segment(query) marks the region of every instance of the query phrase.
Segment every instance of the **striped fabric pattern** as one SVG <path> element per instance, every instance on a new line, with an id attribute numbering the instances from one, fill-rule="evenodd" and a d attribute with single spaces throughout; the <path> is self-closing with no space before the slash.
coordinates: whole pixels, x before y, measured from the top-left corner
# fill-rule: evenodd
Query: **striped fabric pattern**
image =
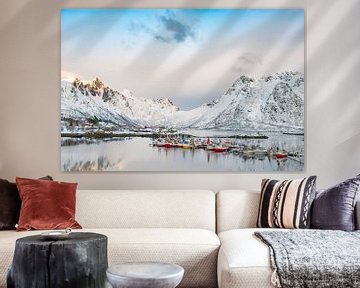
<path id="1" fill-rule="evenodd" d="M 264 228 L 285 228 L 289 229 L 302 228 L 308 228 L 310 224 L 309 214 L 310 212 L 310 207 L 315 195 L 316 175 L 304 178 L 291 180 L 283 180 L 283 181 L 268 179 L 263 179 L 261 186 L 261 193 L 257 223 L 257 227 Z"/>

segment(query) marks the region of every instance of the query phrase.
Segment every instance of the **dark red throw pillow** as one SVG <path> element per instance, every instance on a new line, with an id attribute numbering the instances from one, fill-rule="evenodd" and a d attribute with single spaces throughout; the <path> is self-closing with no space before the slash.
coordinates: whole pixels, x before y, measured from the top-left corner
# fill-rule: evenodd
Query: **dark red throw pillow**
<path id="1" fill-rule="evenodd" d="M 75 219 L 75 207 L 76 205 L 75 198 L 77 183 L 69 183 L 44 180 L 37 180 L 17 177 L 16 182 L 22 203 L 20 213 L 17 231 L 31 230 L 54 229 L 81 228 L 80 224 Z"/>

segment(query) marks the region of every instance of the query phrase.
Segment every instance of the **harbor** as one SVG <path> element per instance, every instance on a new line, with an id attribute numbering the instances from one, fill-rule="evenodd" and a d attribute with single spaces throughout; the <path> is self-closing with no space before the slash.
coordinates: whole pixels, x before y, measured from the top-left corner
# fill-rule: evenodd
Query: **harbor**
<path id="1" fill-rule="evenodd" d="M 169 149 L 200 149 L 211 152 L 223 154 L 226 153 L 231 153 L 235 155 L 238 155 L 244 158 L 249 158 L 264 159 L 267 157 L 271 157 L 281 161 L 285 161 L 289 158 L 293 159 L 303 164 L 304 164 L 304 156 L 303 151 L 299 150 L 295 151 L 288 151 L 284 149 L 280 149 L 279 147 L 271 147 L 265 148 L 259 145 L 252 145 L 240 144 L 232 139 L 237 137 L 217 137 L 213 138 L 207 137 L 198 138 L 192 137 L 178 137 L 180 136 L 171 137 L 167 136 L 151 142 L 149 145 L 160 148 Z M 257 139 L 255 138 L 247 137 L 247 139 Z M 261 140 L 265 138 L 257 138 Z"/>
<path id="2" fill-rule="evenodd" d="M 105 137 L 101 138 L 89 137 L 62 137 L 61 147 L 62 157 L 62 170 L 67 171 L 117 171 L 121 170 L 132 171 L 239 171 L 245 172 L 252 171 L 302 171 L 304 167 L 304 154 L 302 148 L 304 144 L 304 135 L 285 135 L 279 132 L 273 132 L 264 134 L 238 133 L 238 131 L 189 131 L 183 131 L 179 133 L 164 133 L 157 137 L 150 135 L 128 135 L 124 137 Z M 236 135 L 249 137 L 232 137 Z"/>

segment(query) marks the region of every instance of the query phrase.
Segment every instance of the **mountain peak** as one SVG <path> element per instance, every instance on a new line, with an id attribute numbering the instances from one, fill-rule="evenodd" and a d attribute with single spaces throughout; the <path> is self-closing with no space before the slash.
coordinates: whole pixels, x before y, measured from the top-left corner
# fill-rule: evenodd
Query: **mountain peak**
<path id="1" fill-rule="evenodd" d="M 104 82 L 97 77 L 94 80 L 90 81 L 85 81 L 78 79 L 80 78 L 75 78 L 75 81 L 74 79 L 73 83 L 76 88 L 86 88 L 94 90 L 104 90 L 105 88 L 109 88 L 108 86 L 104 84 Z"/>
<path id="2" fill-rule="evenodd" d="M 255 79 L 254 79 L 250 77 L 248 77 L 244 75 L 241 76 L 236 80 L 232 86 L 232 87 L 236 87 L 241 85 L 250 83 L 255 82 Z"/>
<path id="3" fill-rule="evenodd" d="M 92 84 L 91 82 L 93 88 L 96 89 L 101 90 L 99 89 L 104 89 L 106 87 L 103 81 L 101 81 L 97 76 L 92 82 Z"/>
<path id="4" fill-rule="evenodd" d="M 161 98 L 156 100 L 159 101 L 157 102 L 164 104 L 174 105 L 172 101 L 168 98 Z"/>
<path id="5" fill-rule="evenodd" d="M 177 111 L 181 110 L 175 105 L 174 104 L 169 98 L 162 98 L 154 100 L 156 102 L 167 107 L 172 107 Z"/>

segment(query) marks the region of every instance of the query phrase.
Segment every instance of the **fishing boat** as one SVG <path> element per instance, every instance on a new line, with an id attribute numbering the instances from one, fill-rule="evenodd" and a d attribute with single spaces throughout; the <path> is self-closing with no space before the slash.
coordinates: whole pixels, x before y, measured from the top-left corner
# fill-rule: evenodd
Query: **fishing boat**
<path id="1" fill-rule="evenodd" d="M 253 150 L 253 152 L 255 155 L 256 156 L 263 156 L 267 155 L 268 151 L 264 149 L 260 148 Z"/>
<path id="2" fill-rule="evenodd" d="M 225 141 L 224 142 L 224 147 L 227 147 L 229 151 L 230 150 L 239 148 L 239 146 L 237 145 L 232 141 L 227 140 Z"/>
<path id="3" fill-rule="evenodd" d="M 160 141 L 155 141 L 151 144 L 155 147 L 164 147 L 164 143 Z"/>
<path id="4" fill-rule="evenodd" d="M 208 145 L 206 146 L 206 150 L 211 151 L 213 151 L 215 148 L 215 146 L 214 146 L 210 144 L 211 145 Z"/>
<path id="5" fill-rule="evenodd" d="M 305 157 L 303 156 L 305 155 L 299 152 L 290 152 L 289 151 L 288 156 L 301 158 Z"/>
<path id="6" fill-rule="evenodd" d="M 254 150 L 250 149 L 244 149 L 242 152 L 245 157 L 249 157 L 254 156 Z"/>
<path id="7" fill-rule="evenodd" d="M 214 147 L 213 150 L 214 152 L 219 153 L 225 152 L 229 149 L 225 147 L 216 146 L 218 147 Z"/>
<path id="8" fill-rule="evenodd" d="M 182 148 L 183 147 L 183 143 L 175 143 L 173 147 L 178 148 Z"/>
<path id="9" fill-rule="evenodd" d="M 206 149 L 207 147 L 207 145 L 205 144 L 195 144 L 195 147 L 193 148 L 200 149 Z"/>
<path id="10" fill-rule="evenodd" d="M 168 142 L 166 143 L 165 144 L 164 142 L 163 147 L 168 148 L 172 148 L 173 146 L 173 144 Z"/>
<path id="11" fill-rule="evenodd" d="M 287 158 L 288 155 L 285 153 L 281 152 L 277 152 L 275 155 L 276 158 L 279 159 L 283 159 Z"/>
<path id="12" fill-rule="evenodd" d="M 187 143 L 183 143 L 185 144 L 182 144 L 182 148 L 185 149 L 192 149 L 193 147 L 193 146 Z"/>

